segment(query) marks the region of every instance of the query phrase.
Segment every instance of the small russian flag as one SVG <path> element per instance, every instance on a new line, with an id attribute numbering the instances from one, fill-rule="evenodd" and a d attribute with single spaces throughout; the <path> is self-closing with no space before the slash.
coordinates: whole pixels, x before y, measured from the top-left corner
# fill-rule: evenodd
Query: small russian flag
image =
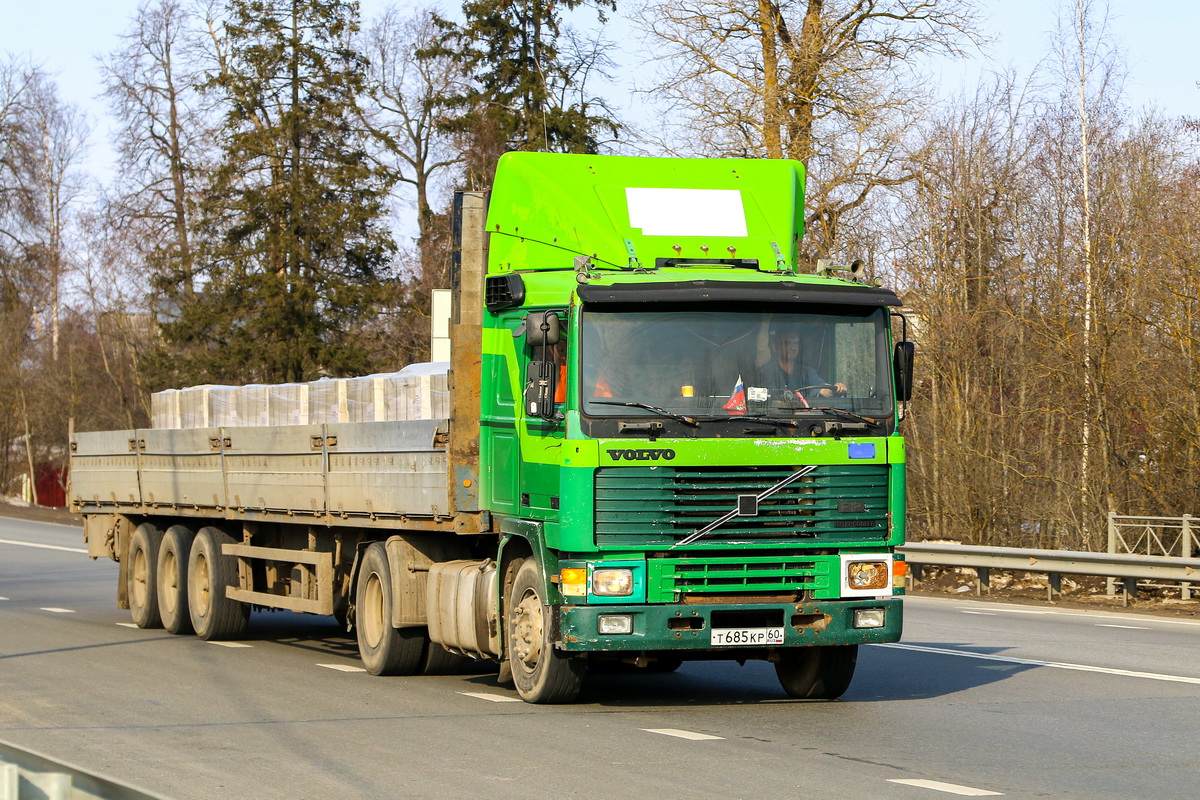
<path id="1" fill-rule="evenodd" d="M 746 403 L 745 390 L 742 377 L 739 375 L 730 399 L 721 407 L 732 415 L 744 415 L 746 412 Z"/>

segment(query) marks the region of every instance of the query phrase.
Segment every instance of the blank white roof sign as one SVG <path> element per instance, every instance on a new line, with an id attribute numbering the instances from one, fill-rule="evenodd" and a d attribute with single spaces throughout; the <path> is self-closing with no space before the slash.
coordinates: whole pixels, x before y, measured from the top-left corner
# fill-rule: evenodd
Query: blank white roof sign
<path id="1" fill-rule="evenodd" d="M 643 235 L 666 236 L 723 236 L 744 237 L 748 235 L 741 193 L 737 190 L 662 188 L 626 188 L 630 227 L 641 229 Z"/>

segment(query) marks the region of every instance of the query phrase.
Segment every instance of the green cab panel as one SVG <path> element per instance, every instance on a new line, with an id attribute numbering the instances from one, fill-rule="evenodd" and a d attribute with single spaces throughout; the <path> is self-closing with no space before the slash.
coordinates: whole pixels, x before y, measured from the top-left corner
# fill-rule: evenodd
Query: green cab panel
<path id="1" fill-rule="evenodd" d="M 796 246 L 803 232 L 804 167 L 797 161 L 774 159 L 679 159 L 535 153 L 508 153 L 500 159 L 489 205 L 487 228 L 490 238 L 489 274 L 528 269 L 572 269 L 577 256 L 589 257 L 597 267 L 628 268 L 632 263 L 654 269 L 657 258 L 757 260 L 761 269 L 796 272 Z"/>

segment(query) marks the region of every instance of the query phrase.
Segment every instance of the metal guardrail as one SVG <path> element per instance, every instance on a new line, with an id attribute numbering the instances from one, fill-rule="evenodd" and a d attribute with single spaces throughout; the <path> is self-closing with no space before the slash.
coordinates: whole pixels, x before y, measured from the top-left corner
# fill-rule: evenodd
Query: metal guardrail
<path id="1" fill-rule="evenodd" d="M 1065 574 L 1096 576 L 1121 579 L 1126 603 L 1129 595 L 1136 595 L 1138 581 L 1163 581 L 1181 584 L 1186 590 L 1192 581 L 1200 581 L 1200 559 L 1176 557 L 1017 548 L 989 547 L 943 543 L 911 542 L 898 549 L 905 557 L 915 582 L 919 582 L 921 566 L 962 567 L 975 569 L 979 576 L 980 589 L 989 586 L 990 570 L 1044 573 L 1049 577 L 1048 596 L 1052 599 L 1054 592 L 1061 592 L 1061 576 Z"/>
<path id="2" fill-rule="evenodd" d="M 90 771 L 85 770 L 36 752 L 0 740 L 0 800 L 120 800 L 168 800 L 164 796 L 149 793 Z"/>
<path id="3" fill-rule="evenodd" d="M 1200 520 L 1186 513 L 1180 517 L 1165 517 L 1122 515 L 1111 512 L 1107 515 L 1108 553 L 1144 554 L 1154 556 L 1178 556 L 1187 559 L 1200 552 Z M 1181 591 L 1181 598 L 1185 600 L 1191 599 L 1191 586 L 1185 585 Z M 1108 578 L 1108 593 L 1113 595 L 1113 578 Z"/>

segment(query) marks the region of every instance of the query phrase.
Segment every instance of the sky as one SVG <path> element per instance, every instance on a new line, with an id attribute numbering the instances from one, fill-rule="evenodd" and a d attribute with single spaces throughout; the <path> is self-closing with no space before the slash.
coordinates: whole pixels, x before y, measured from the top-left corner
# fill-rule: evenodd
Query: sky
<path id="1" fill-rule="evenodd" d="M 56 76 L 62 98 L 81 106 L 95 123 L 88 163 L 89 169 L 103 178 L 111 163 L 105 103 L 99 97 L 102 90 L 96 68 L 96 57 L 119 47 L 119 35 L 127 28 L 140 0 L 0 0 L 0 53 L 28 57 Z M 1200 53 L 1195 42 L 1200 26 L 1200 5 L 1193 0 L 1110 0 L 1110 30 L 1125 53 L 1128 66 L 1127 95 L 1134 109 L 1153 105 L 1170 116 L 1199 116 Z M 1068 0 L 978 0 L 983 14 L 983 31 L 993 39 L 986 56 L 979 55 L 942 73 L 949 92 L 956 80 L 973 84 L 980 71 L 1009 65 L 1026 74 L 1047 51 L 1050 31 L 1055 27 L 1055 9 Z M 634 53 L 616 54 L 618 85 L 632 82 L 645 60 Z M 362 0 L 364 21 L 380 13 L 392 0 Z M 616 88 L 611 99 L 618 110 L 629 105 L 628 93 Z M 394 0 L 399 7 L 407 6 L 413 0 Z M 449 6 L 452 0 L 442 0 L 441 5 Z M 1103 0 L 1093 0 L 1101 8 Z"/>

